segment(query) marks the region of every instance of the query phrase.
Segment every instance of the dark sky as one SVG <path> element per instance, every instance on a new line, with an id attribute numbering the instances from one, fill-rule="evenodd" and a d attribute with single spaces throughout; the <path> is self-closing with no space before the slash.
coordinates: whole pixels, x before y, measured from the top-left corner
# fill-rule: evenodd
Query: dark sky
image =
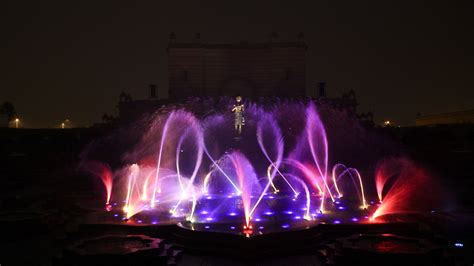
<path id="1" fill-rule="evenodd" d="M 147 98 L 147 83 L 157 83 L 160 96 L 165 96 L 167 91 L 166 52 L 169 32 L 174 31 L 178 41 L 191 41 L 196 32 L 200 32 L 204 42 L 266 41 L 272 31 L 278 32 L 282 41 L 295 40 L 298 33 L 303 31 L 308 45 L 307 90 L 313 94 L 318 80 L 326 80 L 329 97 L 336 96 L 351 88 L 356 90 L 360 111 L 372 111 L 377 121 L 391 119 L 403 125 L 413 124 L 417 112 L 428 114 L 474 108 L 474 1 L 373 1 L 369 4 L 362 1 L 275 1 L 197 1 L 40 1 L 2 1 L 0 9 L 1 24 L 0 85 L 0 101 L 10 100 L 14 103 L 21 118 L 30 127 L 48 127 L 58 125 L 62 119 L 69 118 L 77 125 L 89 125 L 100 120 L 104 112 L 115 113 L 119 92 L 124 91 L 131 93 L 133 98 Z"/>

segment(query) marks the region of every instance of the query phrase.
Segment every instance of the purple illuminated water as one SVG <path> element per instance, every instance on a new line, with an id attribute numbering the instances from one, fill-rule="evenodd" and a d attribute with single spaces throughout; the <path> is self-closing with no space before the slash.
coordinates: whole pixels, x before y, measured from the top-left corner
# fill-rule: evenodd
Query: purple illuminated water
<path id="1" fill-rule="evenodd" d="M 122 208 L 124 215 L 113 215 L 119 219 L 125 218 L 143 224 L 159 224 L 163 221 L 189 222 L 191 228 L 203 228 L 207 230 L 239 231 L 244 228 L 267 232 L 304 227 L 318 223 L 356 223 L 369 214 L 367 210 L 371 205 L 366 204 L 363 180 L 357 169 L 329 162 L 329 148 L 325 127 L 314 104 L 304 104 L 300 103 L 280 105 L 265 109 L 255 104 L 245 105 L 245 124 L 239 132 L 234 125 L 235 119 L 230 106 L 225 110 L 199 118 L 187 111 L 178 109 L 162 115 L 156 115 L 142 140 L 127 156 L 131 163 L 114 172 L 114 185 L 112 190 L 113 206 Z M 122 206 L 116 206 L 117 202 L 124 202 Z M 294 116 L 283 115 L 284 111 Z"/>

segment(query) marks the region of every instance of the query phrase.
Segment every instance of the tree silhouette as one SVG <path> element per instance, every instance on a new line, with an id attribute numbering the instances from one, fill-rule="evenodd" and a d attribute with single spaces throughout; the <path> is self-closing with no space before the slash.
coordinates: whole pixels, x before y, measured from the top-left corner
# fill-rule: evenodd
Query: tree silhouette
<path id="1" fill-rule="evenodd" d="M 14 119 L 16 115 L 16 111 L 14 106 L 11 102 L 5 101 L 0 107 L 0 113 L 5 114 L 7 117 L 8 121 L 12 121 Z"/>

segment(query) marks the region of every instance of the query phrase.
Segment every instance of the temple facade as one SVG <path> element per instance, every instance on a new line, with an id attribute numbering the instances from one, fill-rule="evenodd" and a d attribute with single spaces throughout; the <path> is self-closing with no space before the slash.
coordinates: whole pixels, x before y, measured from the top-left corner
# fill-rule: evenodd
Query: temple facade
<path id="1" fill-rule="evenodd" d="M 169 94 L 170 100 L 177 100 L 195 96 L 203 97 L 230 96 L 241 96 L 247 98 L 270 97 L 274 96 L 283 97 L 300 97 L 305 96 L 306 46 L 303 41 L 291 42 L 283 42 L 251 43 L 243 42 L 235 44 L 177 43 L 172 41 L 168 48 Z"/>

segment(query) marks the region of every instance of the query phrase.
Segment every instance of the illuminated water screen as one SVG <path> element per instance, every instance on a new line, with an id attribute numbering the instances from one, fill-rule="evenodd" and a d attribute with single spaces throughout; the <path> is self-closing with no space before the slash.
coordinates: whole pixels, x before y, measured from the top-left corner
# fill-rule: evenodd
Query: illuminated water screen
<path id="1" fill-rule="evenodd" d="M 92 163 L 87 167 L 101 178 L 106 189 L 106 206 L 114 218 L 128 223 L 145 224 L 179 223 L 189 229 L 218 231 L 249 235 L 303 228 L 321 223 L 338 224 L 353 224 L 374 222 L 382 215 L 410 211 L 410 198 L 427 179 L 427 175 L 410 161 L 403 159 L 381 160 L 374 175 L 364 176 L 355 168 L 336 162 L 329 162 L 329 148 L 325 127 L 314 104 L 275 105 L 271 108 L 264 108 L 256 104 L 244 104 L 240 98 L 228 110 L 213 112 L 198 119 L 193 113 L 180 109 L 155 115 L 147 131 L 143 132 L 142 141 L 124 156 L 131 163 L 113 172 L 103 163 Z M 375 187 L 377 195 L 367 195 L 366 186 Z"/>

